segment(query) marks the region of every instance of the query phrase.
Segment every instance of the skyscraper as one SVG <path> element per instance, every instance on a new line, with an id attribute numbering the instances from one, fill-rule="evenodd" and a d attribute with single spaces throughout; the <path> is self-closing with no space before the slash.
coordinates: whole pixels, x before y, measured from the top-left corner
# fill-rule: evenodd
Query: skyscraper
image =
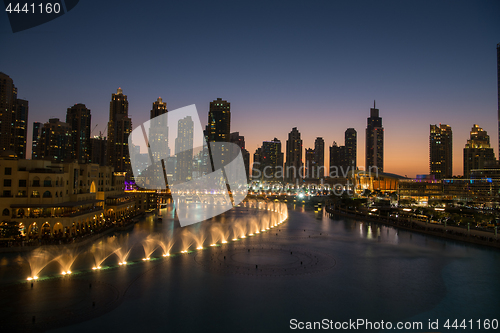
<path id="1" fill-rule="evenodd" d="M 450 178 L 453 176 L 452 157 L 452 128 L 448 125 L 440 124 L 438 125 L 430 125 L 429 149 L 430 159 L 430 174 L 433 175 L 438 179 L 445 178 Z"/>
<path id="2" fill-rule="evenodd" d="M 353 128 L 348 128 L 345 132 L 345 160 L 346 165 L 350 167 L 350 170 L 356 170 L 357 168 L 357 131 Z"/>
<path id="3" fill-rule="evenodd" d="M 231 121 L 230 103 L 220 98 L 218 98 L 210 103 L 208 122 L 207 128 L 208 140 L 211 142 L 230 142 L 230 119 Z"/>
<path id="4" fill-rule="evenodd" d="M 498 43 L 497 46 L 497 87 L 498 91 L 497 95 L 498 101 L 498 111 L 499 131 L 499 161 L 500 159 L 500 43 Z"/>
<path id="5" fill-rule="evenodd" d="M 379 110 L 375 106 L 375 100 L 374 102 L 374 107 L 370 109 L 370 116 L 367 120 L 366 137 L 366 149 L 365 170 L 367 171 L 371 170 L 379 172 L 383 172 L 383 164 L 384 130 L 382 126 L 382 119 L 379 115 Z M 377 169 L 373 169 L 374 166 Z"/>
<path id="6" fill-rule="evenodd" d="M 299 179 L 303 178 L 303 168 L 302 153 L 303 149 L 301 137 L 300 133 L 295 126 L 288 135 L 288 139 L 286 143 L 286 156 L 285 173 L 285 177 L 288 181 L 295 182 Z"/>
<path id="7" fill-rule="evenodd" d="M 232 132 L 234 133 L 230 133 L 230 142 L 236 144 L 240 147 L 242 151 L 242 155 L 244 162 L 247 177 L 247 181 L 249 178 L 249 170 L 250 154 L 247 149 L 246 151 L 245 145 L 245 141 L 244 136 L 240 136 L 238 132 Z"/>
<path id="8" fill-rule="evenodd" d="M 281 141 L 275 138 L 270 141 L 264 141 L 262 145 L 261 151 L 260 160 L 261 179 L 267 181 L 283 181 L 283 154 L 281 148 Z"/>
<path id="9" fill-rule="evenodd" d="M 67 109 L 66 121 L 71 127 L 72 139 L 73 137 L 72 143 L 73 159 L 78 161 L 78 163 L 87 163 L 90 161 L 91 149 L 91 142 L 90 138 L 91 130 L 91 116 L 90 109 L 86 108 L 85 104 L 78 103 Z"/>
<path id="10" fill-rule="evenodd" d="M 169 133 L 168 129 L 167 118 L 163 117 L 161 118 L 155 118 L 168 112 L 167 103 L 163 102 L 160 96 L 153 104 L 152 108 L 150 112 L 150 119 L 156 119 L 150 122 L 149 135 L 149 142 L 151 153 L 154 159 L 159 161 L 163 156 L 159 155 L 165 154 L 170 157 L 170 150 L 168 144 L 168 137 Z"/>
<path id="11" fill-rule="evenodd" d="M 14 86 L 13 81 L 9 76 L 1 72 L 0 73 L 0 151 L 11 151 L 17 158 L 24 159 L 26 158 L 27 125 L 28 117 L 28 101 L 17 98 L 17 88 Z"/>
<path id="12" fill-rule="evenodd" d="M 325 169 L 324 156 L 324 152 L 325 148 L 324 139 L 320 137 L 317 137 L 315 141 L 314 156 L 315 164 L 315 168 L 310 176 L 311 177 L 315 179 L 319 179 L 324 178 Z"/>
<path id="13" fill-rule="evenodd" d="M 257 148 L 253 156 L 252 175 L 252 179 L 255 180 L 260 180 L 262 177 L 261 158 L 262 152 L 262 148 L 260 147 L 261 148 Z"/>
<path id="14" fill-rule="evenodd" d="M 49 160 L 55 162 L 73 162 L 73 141 L 71 125 L 60 121 L 58 118 L 53 118 L 43 125 L 38 146 L 38 159 Z"/>
<path id="15" fill-rule="evenodd" d="M 35 122 L 33 123 L 32 140 L 32 155 L 31 159 L 38 159 L 38 147 L 41 134 L 41 132 L 43 124 L 39 122 Z"/>
<path id="16" fill-rule="evenodd" d="M 317 169 L 316 166 L 315 153 L 314 149 L 310 148 L 306 148 L 305 151 L 305 173 L 304 178 L 308 179 L 315 178 L 316 178 Z"/>
<path id="17" fill-rule="evenodd" d="M 464 178 L 470 178 L 470 171 L 474 169 L 481 169 L 489 162 L 495 161 L 494 150 L 490 146 L 490 140 L 489 136 L 486 131 L 479 127 L 478 125 L 474 124 L 471 130 L 470 134 L 470 138 L 467 142 L 464 149 L 464 157 L 463 161 L 464 165 Z"/>
<path id="18" fill-rule="evenodd" d="M 175 151 L 177 158 L 177 162 L 175 170 L 176 180 L 182 182 L 190 181 L 192 179 L 193 159 L 193 153 L 194 127 L 194 123 L 190 115 L 178 121 L 178 134 L 175 140 Z"/>
<path id="19" fill-rule="evenodd" d="M 110 104 L 110 110 L 108 126 L 107 153 L 107 164 L 114 167 L 114 172 L 131 172 L 129 149 L 128 144 L 128 137 L 131 131 L 132 125 L 131 120 L 128 116 L 128 105 L 127 96 L 123 94 L 122 88 L 118 88 L 116 94 L 112 94 L 112 98 Z"/>
<path id="20" fill-rule="evenodd" d="M 330 171 L 329 176 L 333 178 L 341 177 L 349 171 L 346 167 L 346 162 L 345 153 L 346 151 L 345 146 L 338 146 L 335 140 L 330 148 L 329 146 L 330 160 Z"/>

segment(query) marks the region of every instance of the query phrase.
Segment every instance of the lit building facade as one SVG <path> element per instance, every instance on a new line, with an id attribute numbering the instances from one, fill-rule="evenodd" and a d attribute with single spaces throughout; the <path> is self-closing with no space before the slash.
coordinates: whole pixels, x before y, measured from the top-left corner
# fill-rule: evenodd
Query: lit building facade
<path id="1" fill-rule="evenodd" d="M 112 224 L 138 213 L 136 206 L 137 194 L 123 192 L 125 178 L 123 173 L 114 173 L 112 167 L 94 164 L 58 163 L 42 160 L 24 160 L 3 156 L 0 160 L 0 193 L 2 197 L 0 201 L 0 211 L 2 215 L 2 222 L 13 222 L 17 224 L 22 235 L 32 238 L 41 237 L 71 237 L 92 232 L 105 224 Z"/>
<path id="2" fill-rule="evenodd" d="M 16 157 L 22 159 L 26 158 L 28 116 L 29 107 L 28 100 L 17 99 L 17 89 L 14 85 L 13 80 L 7 75 L 1 72 L 0 73 L 0 151 L 9 151 Z"/>
<path id="3" fill-rule="evenodd" d="M 295 182 L 303 178 L 303 162 L 302 157 L 303 147 L 302 143 L 301 134 L 295 126 L 288 135 L 288 139 L 286 143 L 286 153 L 285 176 L 288 182 Z"/>
<path id="4" fill-rule="evenodd" d="M 450 178 L 453 176 L 452 155 L 453 146 L 452 141 L 452 128 L 448 125 L 440 124 L 438 125 L 430 125 L 429 148 L 429 153 L 430 155 L 429 160 L 430 174 L 435 176 L 436 179 L 446 178 Z"/>
<path id="5" fill-rule="evenodd" d="M 374 107 L 370 109 L 370 116 L 367 120 L 366 137 L 366 148 L 365 155 L 366 153 L 365 164 L 365 170 L 375 167 L 378 169 L 378 172 L 383 172 L 384 160 L 384 129 L 382 126 L 382 119 L 379 115 L 379 110 L 375 106 L 375 101 L 374 103 Z"/>
<path id="6" fill-rule="evenodd" d="M 325 170 L 325 158 L 324 160 L 325 152 L 325 143 L 323 138 L 318 136 L 315 140 L 314 157 L 314 161 L 315 163 L 313 171 L 310 175 L 310 177 L 316 179 L 320 179 L 324 178 Z"/>
<path id="7" fill-rule="evenodd" d="M 128 138 L 131 132 L 132 124 L 130 117 L 128 115 L 128 103 L 127 96 L 123 94 L 122 88 L 118 88 L 116 94 L 112 94 L 112 98 L 110 104 L 110 109 L 108 127 L 107 150 L 107 165 L 112 166 L 116 172 L 125 172 L 130 173 L 131 169 L 128 142 Z"/>
<path id="8" fill-rule="evenodd" d="M 81 163 L 89 163 L 91 155 L 91 109 L 86 108 L 85 104 L 75 104 L 75 105 L 67 109 L 66 122 L 71 127 L 72 143 L 73 159 Z"/>
<path id="9" fill-rule="evenodd" d="M 56 162 L 72 162 L 74 159 L 73 144 L 72 129 L 70 125 L 64 122 L 62 122 L 57 118 L 52 118 L 42 126 L 37 149 L 37 158 L 39 159 Z"/>
<path id="10" fill-rule="evenodd" d="M 476 169 L 483 169 L 486 164 L 495 161 L 494 152 L 490 145 L 490 138 L 486 131 L 479 127 L 478 125 L 474 124 L 471 130 L 470 134 L 470 138 L 467 142 L 465 146 L 464 151 L 463 166 L 464 178 L 469 178 L 471 170 Z"/>

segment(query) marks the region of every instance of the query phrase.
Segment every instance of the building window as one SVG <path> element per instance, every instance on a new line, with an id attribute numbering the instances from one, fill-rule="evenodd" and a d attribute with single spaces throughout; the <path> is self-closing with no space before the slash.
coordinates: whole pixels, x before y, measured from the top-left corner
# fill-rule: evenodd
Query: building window
<path id="1" fill-rule="evenodd" d="M 19 187 L 26 187 L 27 185 L 27 181 L 25 180 L 19 180 Z"/>
<path id="2" fill-rule="evenodd" d="M 11 191 L 9 190 L 4 190 L 3 193 L 3 197 L 10 197 L 11 195 Z"/>
<path id="3" fill-rule="evenodd" d="M 39 198 L 39 192 L 35 190 L 31 192 L 33 193 L 32 194 L 31 197 L 35 198 Z"/>
<path id="4" fill-rule="evenodd" d="M 4 174 L 7 175 L 11 175 L 12 169 L 11 167 L 6 167 L 5 170 Z"/>
<path id="5" fill-rule="evenodd" d="M 43 198 L 50 198 L 51 196 L 51 192 L 49 191 L 45 191 L 43 194 Z"/>
<path id="6" fill-rule="evenodd" d="M 40 180 L 38 179 L 34 179 L 33 181 L 33 185 L 31 186 L 38 187 L 40 186 Z"/>
<path id="7" fill-rule="evenodd" d="M 12 183 L 11 179 L 4 179 L 4 187 L 11 187 L 11 183 Z"/>
<path id="8" fill-rule="evenodd" d="M 4 209 L 2 215 L 5 216 L 9 216 L 10 211 L 8 210 L 10 209 Z"/>

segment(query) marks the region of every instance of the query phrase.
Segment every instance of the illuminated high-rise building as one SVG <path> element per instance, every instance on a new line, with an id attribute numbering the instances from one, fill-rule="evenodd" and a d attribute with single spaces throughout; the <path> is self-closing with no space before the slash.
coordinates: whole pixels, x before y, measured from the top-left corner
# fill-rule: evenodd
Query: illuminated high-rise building
<path id="1" fill-rule="evenodd" d="M 316 178 L 317 169 L 316 167 L 315 150 L 311 148 L 306 148 L 305 151 L 305 173 L 304 178 L 308 179 L 315 178 Z"/>
<path id="2" fill-rule="evenodd" d="M 247 149 L 246 151 L 245 144 L 245 140 L 244 136 L 240 136 L 238 132 L 232 132 L 234 133 L 230 133 L 230 142 L 236 144 L 240 147 L 242 151 L 242 155 L 244 162 L 247 177 L 247 181 L 249 178 L 249 170 L 250 154 Z"/>
<path id="3" fill-rule="evenodd" d="M 38 159 L 38 147 L 41 134 L 41 130 L 43 125 L 41 122 L 35 122 L 33 123 L 32 140 L 32 155 L 31 159 Z"/>
<path id="4" fill-rule="evenodd" d="M 230 103 L 220 98 L 218 98 L 210 103 L 207 130 L 208 141 L 213 142 L 230 142 L 230 122 L 231 120 Z"/>
<path id="5" fill-rule="evenodd" d="M 325 146 L 324 139 L 320 137 L 317 137 L 315 141 L 314 156 L 314 161 L 315 163 L 313 173 L 310 174 L 310 177 L 315 179 L 319 179 L 324 178 L 325 168 L 324 158 L 325 152 Z"/>
<path id="6" fill-rule="evenodd" d="M 436 179 L 446 178 L 450 178 L 453 176 L 452 157 L 452 128 L 448 125 L 440 124 L 438 125 L 430 125 L 429 147 L 430 161 L 430 174 L 435 176 Z"/>
<path id="7" fill-rule="evenodd" d="M 9 151 L 16 157 L 20 159 L 26 159 L 27 130 L 28 112 L 29 110 L 28 101 L 17 98 L 17 88 L 14 86 L 13 81 L 9 76 L 1 72 L 0 73 L 0 151 Z"/>
<path id="8" fill-rule="evenodd" d="M 168 144 L 168 138 L 169 132 L 168 130 L 167 117 L 155 118 L 168 112 L 167 103 L 163 102 L 160 96 L 153 104 L 152 108 L 150 112 L 150 119 L 157 118 L 150 122 L 149 135 L 149 144 L 151 149 L 151 153 L 155 161 L 159 161 L 163 155 L 170 156 L 170 150 Z"/>
<path id="9" fill-rule="evenodd" d="M 261 158 L 262 152 L 262 148 L 260 147 L 261 148 L 257 148 L 253 156 L 252 175 L 252 179 L 255 180 L 260 180 L 262 177 Z"/>
<path id="10" fill-rule="evenodd" d="M 85 104 L 78 103 L 67 109 L 66 121 L 71 127 L 73 157 L 78 163 L 87 163 L 90 161 L 91 151 L 91 140 L 90 136 L 91 132 L 91 116 L 90 109 L 86 108 Z"/>
<path id="11" fill-rule="evenodd" d="M 296 180 L 301 180 L 303 177 L 303 166 L 302 155 L 303 147 L 300 133 L 295 126 L 288 135 L 288 139 L 286 143 L 286 160 L 285 169 L 284 173 L 287 180 L 291 182 L 296 182 Z"/>
<path id="12" fill-rule="evenodd" d="M 177 158 L 176 169 L 175 167 L 176 180 L 180 182 L 184 182 L 192 180 L 193 159 L 194 153 L 193 149 L 194 133 L 194 123 L 190 115 L 178 121 L 178 126 L 177 137 L 175 140 L 175 153 Z"/>
<path id="13" fill-rule="evenodd" d="M 341 177 L 349 171 L 347 168 L 346 157 L 346 151 L 345 146 L 338 146 L 335 140 L 330 148 L 329 146 L 330 160 L 330 171 L 329 176 L 333 178 Z"/>
<path id="14" fill-rule="evenodd" d="M 464 178 L 470 178 L 470 171 L 474 169 L 483 169 L 486 164 L 491 163 L 495 160 L 494 151 L 490 144 L 490 138 L 486 131 L 479 127 L 478 125 L 474 124 L 471 130 L 470 134 L 470 138 L 467 142 L 464 149 L 464 156 L 463 161 L 464 165 L 463 169 L 464 174 Z"/>
<path id="15" fill-rule="evenodd" d="M 71 125 L 61 121 L 57 118 L 53 118 L 48 121 L 50 122 L 45 123 L 41 129 L 40 139 L 38 145 L 37 159 L 41 159 L 56 162 L 73 162 L 73 144 L 72 129 Z"/>
<path id="16" fill-rule="evenodd" d="M 382 126 L 382 119 L 379 115 L 379 110 L 375 106 L 375 101 L 374 103 L 374 107 L 370 109 L 370 116 L 367 120 L 366 137 L 366 147 L 365 170 L 375 170 L 374 167 L 376 167 L 377 172 L 383 172 L 384 157 L 383 153 L 384 143 L 384 129 Z"/>
<path id="17" fill-rule="evenodd" d="M 350 170 L 356 170 L 357 168 L 357 131 L 353 128 L 348 128 L 345 132 L 345 165 L 350 167 Z"/>
<path id="18" fill-rule="evenodd" d="M 260 154 L 260 169 L 262 173 L 261 179 L 267 181 L 283 181 L 283 154 L 281 148 L 281 142 L 276 137 L 272 140 L 263 142 Z"/>
<path id="19" fill-rule="evenodd" d="M 128 138 L 131 132 L 132 124 L 130 117 L 128 115 L 128 105 L 127 96 L 123 94 L 122 88 L 118 88 L 117 93 L 112 95 L 112 98 L 110 104 L 110 110 L 108 126 L 107 151 L 107 164 L 114 167 L 114 172 L 126 172 L 130 173 L 131 169 L 128 142 Z"/>
<path id="20" fill-rule="evenodd" d="M 498 91 L 497 95 L 498 101 L 498 111 L 499 131 L 499 161 L 500 159 L 500 43 L 498 43 L 497 46 L 497 87 Z"/>

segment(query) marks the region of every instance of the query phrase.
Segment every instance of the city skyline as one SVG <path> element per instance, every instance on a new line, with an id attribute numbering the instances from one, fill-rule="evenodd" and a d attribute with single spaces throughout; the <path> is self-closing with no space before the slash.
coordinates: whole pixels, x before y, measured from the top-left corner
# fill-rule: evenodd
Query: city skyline
<path id="1" fill-rule="evenodd" d="M 148 120 L 151 102 L 161 95 L 172 110 L 191 104 L 197 105 L 202 123 L 207 123 L 208 102 L 218 97 L 232 102 L 232 130 L 245 135 L 247 151 L 254 152 L 266 138 L 253 132 L 269 133 L 284 143 L 291 128 L 298 127 L 305 147 L 312 147 L 317 136 L 323 137 L 326 143 L 341 142 L 345 128 L 354 128 L 358 133 L 358 165 L 362 166 L 365 153 L 365 116 L 374 98 L 383 118 L 385 131 L 384 166 L 385 171 L 410 176 L 428 173 L 428 124 L 447 123 L 454 130 L 453 175 L 462 174 L 462 149 L 472 125 L 477 124 L 490 133 L 492 146 L 498 153 L 497 102 L 496 51 L 500 24 L 493 13 L 498 12 L 500 5 L 489 1 L 481 5 L 453 1 L 452 12 L 447 2 L 426 5 L 389 2 L 384 6 L 362 1 L 362 5 L 315 3 L 306 6 L 291 1 L 285 9 L 277 4 L 202 4 L 195 9 L 176 4 L 154 9 L 133 8 L 132 3 L 122 2 L 119 17 L 107 15 L 116 8 L 112 3 L 103 5 L 101 11 L 95 12 L 90 2 L 84 3 L 57 20 L 13 35 L 6 19 L 0 25 L 6 44 L 13 46 L 11 52 L 0 55 L 0 60 L 10 66 L 1 70 L 11 77 L 19 91 L 19 98 L 30 101 L 27 153 L 30 157 L 32 124 L 37 121 L 44 123 L 50 118 L 64 119 L 65 109 L 81 102 L 92 111 L 92 127 L 97 126 L 95 133 L 104 132 L 107 122 L 109 94 L 122 86 L 131 101 L 129 114 L 135 125 Z M 69 60 L 60 60 L 67 40 L 88 45 L 95 53 L 77 54 Z M 163 11 L 170 17 L 168 26 L 191 26 L 194 28 L 153 34 Z M 225 53 L 202 51 L 213 47 L 214 35 L 230 45 Z M 111 36 L 132 34 L 141 38 L 131 37 L 125 54 Z M 50 32 L 54 38 L 48 43 L 38 38 L 39 32 Z M 144 56 L 139 49 L 157 46 L 155 55 Z M 209 18 L 216 14 L 227 16 L 227 22 L 211 22 Z M 39 50 L 35 59 L 22 45 L 28 45 Z M 92 25 L 85 19 L 91 13 L 98 23 Z M 133 29 L 121 23 L 134 17 Z M 456 44 L 469 46 L 456 53 Z M 255 25 L 255 16 L 261 18 L 261 24 Z M 140 35 L 141 28 L 150 34 Z M 138 15 L 147 19 L 138 22 Z M 234 29 L 225 30 L 229 23 Z M 377 24 L 371 23 L 377 16 Z"/>

